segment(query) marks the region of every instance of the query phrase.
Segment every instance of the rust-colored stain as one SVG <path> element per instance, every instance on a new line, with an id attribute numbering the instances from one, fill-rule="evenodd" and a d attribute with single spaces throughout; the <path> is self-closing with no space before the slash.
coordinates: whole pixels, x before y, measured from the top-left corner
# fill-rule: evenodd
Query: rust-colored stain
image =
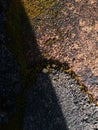
<path id="1" fill-rule="evenodd" d="M 34 27 L 36 32 L 37 42 L 39 46 L 41 52 L 44 57 L 48 59 L 54 59 L 59 61 L 63 63 L 67 61 L 68 62 L 70 67 L 75 73 L 78 77 L 82 84 L 83 83 L 88 89 L 88 95 L 93 98 L 94 102 L 98 103 L 98 0 L 74 0 L 70 1 L 66 0 L 67 1 L 61 0 L 54 3 L 56 4 L 50 8 L 46 10 L 45 14 L 40 15 L 32 20 L 32 24 Z"/>

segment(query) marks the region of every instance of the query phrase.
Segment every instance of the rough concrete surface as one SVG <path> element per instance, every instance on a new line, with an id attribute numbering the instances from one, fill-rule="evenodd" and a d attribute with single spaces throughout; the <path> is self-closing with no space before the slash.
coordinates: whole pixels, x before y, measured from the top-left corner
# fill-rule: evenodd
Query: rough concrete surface
<path id="1" fill-rule="evenodd" d="M 24 52 L 23 52 L 25 56 L 27 61 L 26 62 L 31 65 L 35 62 L 38 64 L 41 58 L 46 58 L 48 61 L 49 59 L 56 60 L 62 63 L 66 62 L 70 65 L 69 66 L 75 73 L 78 77 L 81 83 L 85 85 L 87 88 L 87 92 L 92 99 L 95 104 L 97 104 L 98 96 L 98 88 L 97 86 L 98 82 L 98 78 L 97 74 L 98 66 L 97 64 L 98 60 L 97 56 L 98 52 L 97 42 L 98 42 L 98 7 L 98 1 L 96 0 L 84 0 L 80 1 L 74 0 L 70 1 L 66 0 L 57 0 L 59 1 L 51 0 L 47 1 L 45 0 L 39 1 L 41 0 L 32 1 L 24 0 L 18 1 L 16 2 L 12 0 L 9 4 L 8 15 L 8 28 L 13 30 L 11 36 L 13 40 L 13 42 L 12 43 L 16 41 L 17 46 L 14 45 L 13 49 L 17 49 L 15 51 L 16 54 L 21 65 L 22 63 L 23 65 L 22 61 L 18 55 L 19 53 L 23 58 L 21 48 L 23 48 Z M 14 14 L 12 13 L 11 12 L 10 8 L 12 8 L 14 3 L 16 10 L 18 11 L 13 10 Z M 17 10 L 18 7 L 21 11 Z M 15 18 L 16 16 L 16 20 L 12 20 Z M 34 42 L 36 42 L 36 45 L 34 45 Z M 21 15 L 23 16 L 21 20 Z M 35 38 L 32 36 L 35 35 Z M 13 27 L 13 23 L 15 24 Z M 36 57 L 37 55 L 37 58 L 33 58 Z M 15 48 L 17 48 L 18 45 L 18 49 Z"/>
<path id="2" fill-rule="evenodd" d="M 68 130 L 66 129 L 73 130 L 97 130 L 98 128 L 98 107 L 97 107 L 92 103 L 90 103 L 88 98 L 86 94 L 85 93 L 81 93 L 80 88 L 80 87 L 75 79 L 71 78 L 71 76 L 70 75 L 63 72 L 57 71 L 52 69 L 50 74 L 46 73 L 40 73 L 36 82 L 28 91 L 26 95 L 25 104 L 24 126 L 24 130 L 50 130 Z"/>
<path id="3" fill-rule="evenodd" d="M 54 59 L 59 61 L 63 63 L 67 61 L 70 67 L 76 74 L 82 83 L 88 88 L 88 92 L 93 98 L 96 103 L 97 103 L 98 97 L 98 63 L 98 34 L 98 1 L 96 0 L 78 0 L 80 1 L 74 0 L 70 1 L 66 0 L 57 0 L 59 1 L 55 2 L 54 6 L 46 10 L 46 13 L 39 16 L 32 20 L 31 24 L 35 27 L 37 41 L 40 49 L 42 53 L 46 58 L 50 59 Z"/>
<path id="4" fill-rule="evenodd" d="M 23 0 L 21 1 L 9 0 L 9 10 L 6 14 L 10 14 L 7 20 L 5 13 L 6 11 L 7 0 L 0 0 L 0 43 L 5 45 L 0 46 L 0 87 L 0 124 L 3 120 L 3 122 L 6 127 L 6 121 L 10 126 L 8 130 L 62 130 L 98 130 L 98 106 L 96 106 L 98 93 L 97 81 L 98 77 L 97 72 L 98 67 L 97 64 L 97 47 L 98 37 L 97 39 L 98 31 L 98 0 L 58 0 L 56 1 L 50 0 L 46 2 L 48 0 L 39 0 L 33 1 Z M 14 97 L 17 89 L 20 93 L 19 85 L 20 87 L 20 81 L 19 76 L 17 79 L 18 71 L 18 67 L 16 61 L 16 59 L 20 66 L 25 68 L 21 61 L 22 52 L 24 52 L 25 57 L 27 61 L 28 68 L 39 67 L 41 63 L 40 59 L 45 59 L 47 65 L 41 69 L 34 84 L 30 85 L 29 89 L 25 91 L 24 96 L 22 110 L 20 109 L 18 113 L 17 113 L 16 102 Z M 81 85 L 69 74 L 60 69 L 51 69 L 51 66 L 47 71 L 47 67 L 50 59 L 54 64 L 56 60 L 58 64 L 68 61 L 69 66 L 76 74 L 82 83 L 88 88 L 88 92 L 91 97 L 93 97 L 94 102 L 91 103 L 86 93 L 82 93 L 80 89 Z M 23 114 L 20 120 L 16 120 L 9 124 L 10 116 L 14 113 L 21 115 L 23 112 Z M 9 40 L 14 47 L 13 55 L 5 46 L 8 42 Z M 7 38 L 5 27 L 5 23 L 8 23 L 9 27 L 9 35 Z M 20 45 L 24 48 L 20 48 L 16 44 Z M 10 82 L 10 87 L 6 83 Z M 24 12 L 20 13 L 19 10 Z M 13 21 L 7 21 L 8 19 Z M 19 38 L 21 34 L 22 38 Z M 12 87 L 16 85 L 16 88 Z M 21 126 L 23 127 L 18 127 L 18 125 Z M 33 70 L 32 73 L 36 71 Z M 2 88 L 3 84 L 5 86 Z M 0 127 L 1 130 L 4 129 Z M 19 52 L 19 55 L 16 53 Z M 3 70 L 3 74 L 1 73 Z"/>

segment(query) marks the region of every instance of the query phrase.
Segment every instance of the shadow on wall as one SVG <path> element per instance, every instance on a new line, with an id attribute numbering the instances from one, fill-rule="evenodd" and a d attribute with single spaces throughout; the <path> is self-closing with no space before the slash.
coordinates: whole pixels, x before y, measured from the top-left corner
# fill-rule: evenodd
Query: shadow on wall
<path id="1" fill-rule="evenodd" d="M 35 34 L 29 21 L 28 17 L 22 4 L 19 0 L 9 0 L 8 4 L 7 15 L 8 19 L 7 24 L 7 31 L 10 38 L 10 39 L 7 46 L 12 53 L 13 53 L 16 58 L 16 59 L 20 66 L 20 72 L 22 76 L 22 79 L 24 90 L 23 94 L 21 94 L 22 96 L 19 96 L 18 100 L 24 101 L 22 100 L 21 99 L 26 91 L 27 91 L 27 87 L 30 86 L 30 82 L 32 85 L 32 80 L 34 79 L 36 74 L 38 73 L 48 64 L 56 63 L 60 66 L 62 66 L 62 65 L 59 61 L 49 60 L 48 60 L 41 56 L 41 54 L 38 47 Z M 29 91 L 31 96 L 29 100 L 29 97 L 26 105 L 30 107 L 25 111 L 28 113 L 32 116 L 32 121 L 26 122 L 25 123 L 25 127 L 24 129 L 34 130 L 68 130 L 68 128 L 66 124 L 66 120 L 63 115 L 60 105 L 58 101 L 58 97 L 56 95 L 55 91 L 49 78 L 48 74 L 41 73 L 39 77 L 37 82 L 35 82 L 34 86 L 33 86 L 31 91 Z M 23 129 L 21 126 L 23 124 L 18 124 L 19 122 L 20 121 L 16 122 L 15 122 L 8 127 L 11 130 L 19 130 Z M 20 115 L 20 113 L 24 112 L 24 104 L 22 107 L 23 109 L 19 111 L 18 115 Z M 30 56 L 30 52 L 32 52 L 32 58 L 31 56 L 32 62 L 28 60 Z M 23 117 L 19 119 L 23 121 Z M 68 67 L 67 63 L 64 64 Z M 18 126 L 19 126 L 19 127 L 15 127 Z"/>

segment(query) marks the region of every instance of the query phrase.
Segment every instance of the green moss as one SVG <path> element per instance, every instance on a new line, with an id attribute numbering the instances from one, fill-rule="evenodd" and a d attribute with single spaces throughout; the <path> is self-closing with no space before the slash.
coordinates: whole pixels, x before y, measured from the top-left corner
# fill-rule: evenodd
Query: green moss
<path id="1" fill-rule="evenodd" d="M 48 39 L 45 43 L 45 45 L 49 46 L 50 45 L 54 44 L 56 41 L 56 39 L 55 38 L 51 39 L 52 38 Z"/>

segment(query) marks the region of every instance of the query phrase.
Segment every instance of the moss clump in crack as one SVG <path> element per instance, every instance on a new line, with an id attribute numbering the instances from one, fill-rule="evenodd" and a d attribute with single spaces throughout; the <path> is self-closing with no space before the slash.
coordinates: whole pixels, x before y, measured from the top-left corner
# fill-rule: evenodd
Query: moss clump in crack
<path id="1" fill-rule="evenodd" d="M 45 42 L 46 47 L 47 46 L 50 46 L 56 42 L 56 38 L 51 38 L 49 39 Z"/>

